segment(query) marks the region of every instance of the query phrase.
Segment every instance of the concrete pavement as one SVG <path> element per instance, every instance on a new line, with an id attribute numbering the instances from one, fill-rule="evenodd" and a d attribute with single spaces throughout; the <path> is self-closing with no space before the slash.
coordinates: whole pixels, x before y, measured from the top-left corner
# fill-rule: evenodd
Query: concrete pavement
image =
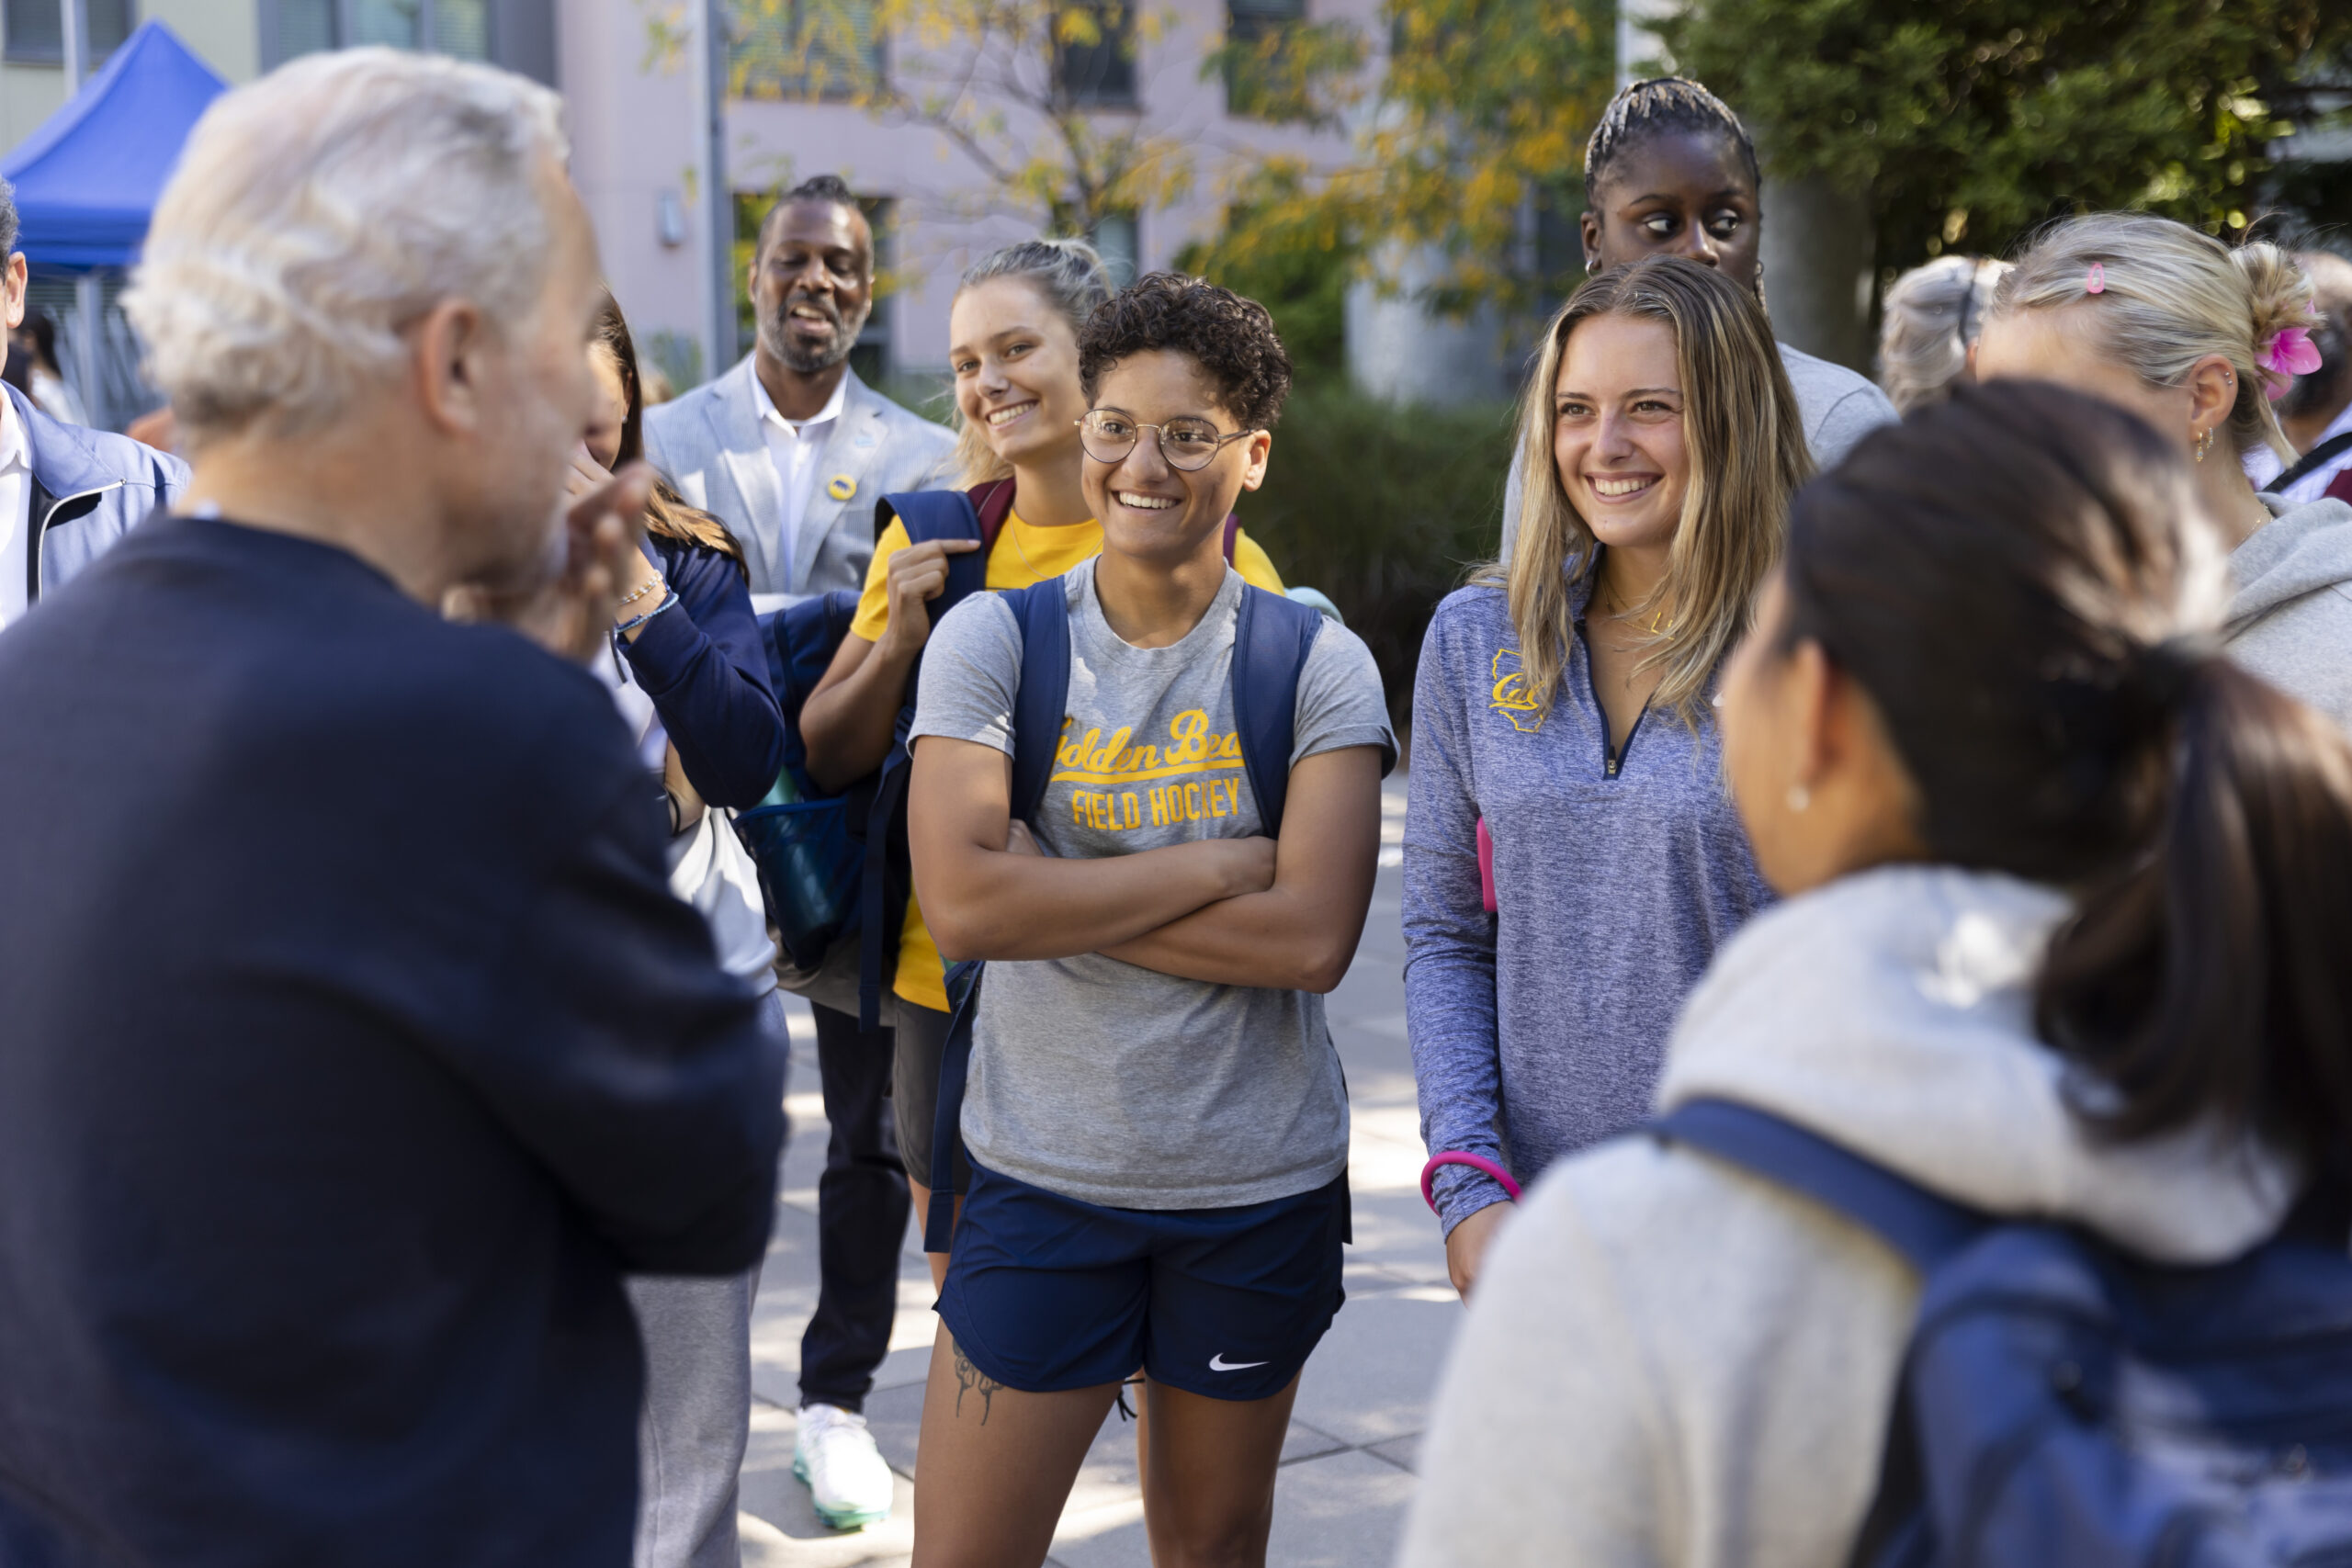
<path id="1" fill-rule="evenodd" d="M 1347 1252 L 1347 1303 L 1306 1370 L 1280 1475 L 1269 1562 L 1285 1568 L 1359 1568 L 1389 1561 L 1414 1484 L 1414 1458 L 1435 1376 L 1462 1311 L 1446 1279 L 1442 1244 L 1417 1187 L 1422 1158 L 1405 1027 L 1399 916 L 1403 779 L 1385 793 L 1382 871 L 1363 943 L 1348 978 L 1329 1000 L 1329 1021 L 1349 1083 L 1352 1119 L 1351 1168 L 1355 1243 Z M 746 1568 L 842 1568 L 907 1563 L 911 1541 L 911 1489 L 922 1396 L 934 1329 L 929 1273 L 911 1230 L 902 1258 L 898 1320 L 867 1414 L 879 1446 L 900 1477 L 898 1510 L 887 1524 L 842 1535 L 824 1528 L 791 1473 L 799 1337 L 816 1302 L 816 1187 L 826 1140 L 809 1014 L 796 1003 L 788 1145 L 776 1235 L 767 1258 L 753 1327 L 755 1406 L 741 1501 Z M 1049 1562 L 1060 1568 L 1124 1568 L 1148 1563 L 1131 1432 L 1114 1411 L 1096 1440 L 1064 1514 Z"/>

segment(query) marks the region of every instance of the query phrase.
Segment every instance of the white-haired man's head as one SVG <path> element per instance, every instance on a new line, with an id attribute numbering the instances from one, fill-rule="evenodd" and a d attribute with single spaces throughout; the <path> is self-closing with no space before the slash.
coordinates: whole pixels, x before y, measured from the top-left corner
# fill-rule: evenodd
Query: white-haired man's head
<path id="1" fill-rule="evenodd" d="M 509 73 L 427 55 L 368 48 L 305 57 L 220 97 L 199 120 L 159 202 L 124 309 L 147 343 L 149 377 L 168 395 L 199 472 L 208 449 L 280 444 L 290 453 L 329 450 L 341 434 L 382 429 L 387 459 L 423 461 L 446 529 L 523 516 L 542 533 L 594 401 L 584 350 L 599 293 L 593 235 L 561 168 L 566 151 L 555 94 Z"/>

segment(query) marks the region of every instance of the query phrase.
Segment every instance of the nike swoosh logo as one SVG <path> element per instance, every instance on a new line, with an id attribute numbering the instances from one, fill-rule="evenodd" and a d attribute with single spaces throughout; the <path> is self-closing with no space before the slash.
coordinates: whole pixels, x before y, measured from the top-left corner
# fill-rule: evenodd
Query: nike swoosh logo
<path id="1" fill-rule="evenodd" d="M 1221 1352 L 1213 1356 L 1209 1364 L 1210 1370 L 1219 1372 L 1250 1369 L 1266 1365 L 1270 1362 L 1263 1360 L 1255 1362 L 1240 1363 L 1228 1362 L 1224 1359 Z"/>

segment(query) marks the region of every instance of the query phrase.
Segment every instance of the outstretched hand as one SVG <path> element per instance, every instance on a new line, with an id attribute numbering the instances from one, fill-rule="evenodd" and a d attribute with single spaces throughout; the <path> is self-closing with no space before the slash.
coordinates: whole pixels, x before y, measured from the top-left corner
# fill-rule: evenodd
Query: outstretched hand
<path id="1" fill-rule="evenodd" d="M 631 577 L 655 477 L 650 467 L 639 461 L 598 482 L 578 485 L 586 476 L 574 473 L 575 487 L 555 534 L 549 559 L 536 583 L 510 588 L 473 583 L 454 588 L 445 601 L 444 611 L 451 619 L 504 622 L 557 654 L 583 663 L 594 656 L 612 626 L 618 599 Z"/>

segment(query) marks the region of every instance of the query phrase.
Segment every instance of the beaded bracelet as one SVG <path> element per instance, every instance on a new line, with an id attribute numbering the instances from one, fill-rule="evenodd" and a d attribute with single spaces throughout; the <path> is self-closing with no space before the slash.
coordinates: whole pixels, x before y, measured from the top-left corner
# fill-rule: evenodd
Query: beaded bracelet
<path id="1" fill-rule="evenodd" d="M 656 589 L 667 589 L 665 578 L 657 573 L 653 578 L 617 602 L 616 608 L 625 608 Z"/>
<path id="2" fill-rule="evenodd" d="M 657 616 L 677 605 L 679 602 L 678 596 L 673 591 L 654 608 L 639 615 L 617 624 L 614 629 L 616 635 L 623 636 L 640 627 Z"/>

